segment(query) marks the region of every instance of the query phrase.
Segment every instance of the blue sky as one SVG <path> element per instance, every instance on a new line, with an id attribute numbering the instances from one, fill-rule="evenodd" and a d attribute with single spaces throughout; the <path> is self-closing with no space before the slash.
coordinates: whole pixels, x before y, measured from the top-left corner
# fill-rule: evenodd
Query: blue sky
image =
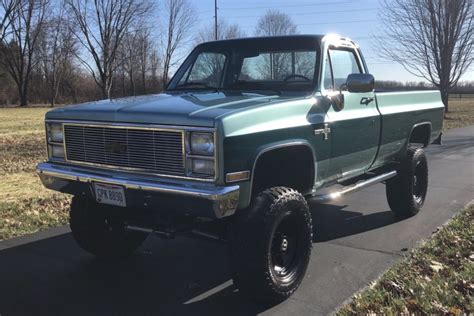
<path id="1" fill-rule="evenodd" d="M 371 71 L 378 80 L 421 81 L 421 79 L 412 75 L 405 70 L 400 65 L 382 60 L 377 57 L 376 48 L 370 36 L 375 35 L 380 35 L 381 24 L 377 15 L 377 10 L 379 6 L 379 0 L 253 0 L 218 0 L 218 16 L 229 23 L 238 23 L 248 36 L 253 35 L 258 18 L 263 15 L 269 9 L 277 9 L 288 14 L 298 26 L 299 34 L 317 34 L 336 33 L 340 35 L 349 37 L 355 41 L 361 46 Z M 214 10 L 214 0 L 188 0 L 193 3 L 198 14 L 196 27 L 200 28 L 213 22 Z M 464 80 L 474 80 L 474 67 L 461 79 Z"/>

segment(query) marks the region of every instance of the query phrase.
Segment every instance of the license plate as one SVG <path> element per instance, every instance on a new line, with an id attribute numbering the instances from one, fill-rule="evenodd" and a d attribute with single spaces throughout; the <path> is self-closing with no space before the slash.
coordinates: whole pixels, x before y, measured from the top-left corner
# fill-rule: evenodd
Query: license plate
<path id="1" fill-rule="evenodd" d="M 97 202 L 105 204 L 114 205 L 124 207 L 126 207 L 126 202 L 125 198 L 124 189 L 122 186 L 98 183 L 94 183 L 93 185 Z"/>

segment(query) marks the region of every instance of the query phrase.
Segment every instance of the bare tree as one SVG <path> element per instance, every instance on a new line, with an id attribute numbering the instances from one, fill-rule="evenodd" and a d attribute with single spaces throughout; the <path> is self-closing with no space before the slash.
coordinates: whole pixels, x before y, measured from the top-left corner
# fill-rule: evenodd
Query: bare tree
<path id="1" fill-rule="evenodd" d="M 68 69 L 72 62 L 72 58 L 76 52 L 77 42 L 72 32 L 73 27 L 66 17 L 63 2 L 60 6 L 55 7 L 53 15 L 45 29 L 43 43 L 39 45 L 39 52 L 43 67 L 43 71 L 49 91 L 48 96 L 51 107 L 54 107 L 64 75 Z"/>
<path id="2" fill-rule="evenodd" d="M 137 90 L 144 94 L 146 93 L 147 83 L 147 73 L 149 65 L 150 54 L 149 50 L 151 45 L 149 28 L 142 28 L 135 32 L 131 33 L 127 32 L 122 43 L 119 48 L 120 57 L 117 61 L 118 65 L 118 72 L 120 73 L 122 82 L 122 91 L 123 95 L 131 94 L 136 96 Z M 127 78 L 129 85 L 129 94 L 127 91 Z"/>
<path id="3" fill-rule="evenodd" d="M 150 52 L 151 43 L 150 40 L 150 34 L 147 30 L 139 33 L 137 46 L 138 54 L 137 60 L 138 62 L 140 75 L 142 83 L 142 92 L 143 94 L 147 93 L 147 72 L 149 68 Z"/>
<path id="4" fill-rule="evenodd" d="M 28 92 L 31 72 L 38 62 L 34 57 L 35 50 L 42 31 L 44 27 L 45 13 L 49 4 L 47 0 L 29 0 L 27 1 L 22 1 L 20 5 L 16 5 L 7 19 L 8 28 L 5 32 L 6 36 L 0 47 L 0 63 L 5 70 L 11 76 L 17 87 L 20 106 L 26 106 L 28 102 Z M 0 4 L 5 12 L 8 8 L 3 5 L 8 5 L 10 1 L 5 1 Z"/>
<path id="5" fill-rule="evenodd" d="M 414 75 L 428 80 L 441 91 L 442 100 L 445 106 L 445 111 L 448 112 L 448 96 L 449 90 L 455 87 L 461 77 L 474 61 L 473 49 L 474 45 L 473 1 L 467 0 L 384 0 L 381 13 L 384 27 L 384 36 L 377 38 L 377 47 L 381 57 L 399 63 L 408 71 Z"/>
<path id="6" fill-rule="evenodd" d="M 160 71 L 159 67 L 161 63 L 159 51 L 155 48 L 152 48 L 149 59 L 150 75 L 150 82 L 151 90 L 154 92 L 158 91 L 157 88 L 161 90 L 161 85 L 159 85 L 159 80 L 158 75 Z"/>
<path id="7" fill-rule="evenodd" d="M 126 80 L 128 76 L 130 87 L 129 95 L 136 95 L 136 84 L 135 75 L 137 71 L 137 54 L 138 56 L 137 48 L 138 38 L 137 33 L 126 33 L 124 37 L 124 41 L 119 48 L 121 57 L 117 62 L 121 64 L 117 66 L 121 69 L 122 76 L 123 94 L 127 94 L 126 91 Z"/>
<path id="8" fill-rule="evenodd" d="M 297 27 L 296 25 L 287 14 L 276 10 L 268 10 L 265 15 L 260 18 L 255 29 L 255 36 L 270 36 L 289 35 L 297 33 Z M 287 72 L 288 62 L 289 55 L 284 53 L 271 53 L 263 56 L 264 62 L 260 65 L 261 69 L 260 72 L 269 76 L 267 79 L 273 79 L 278 77 Z"/>
<path id="9" fill-rule="evenodd" d="M 284 13 L 277 10 L 268 10 L 265 15 L 260 18 L 255 29 L 255 36 L 268 36 L 289 35 L 297 33 L 297 27 L 295 23 L 291 20 L 290 16 Z"/>
<path id="10" fill-rule="evenodd" d="M 0 0 L 0 42 L 4 41 L 3 40 L 7 35 L 10 28 L 11 21 L 10 17 L 20 4 L 20 0 Z"/>
<path id="11" fill-rule="evenodd" d="M 126 33 L 131 31 L 134 26 L 140 25 L 140 21 L 150 14 L 153 8 L 152 4 L 146 0 L 68 0 L 67 2 L 72 16 L 77 24 L 78 30 L 74 32 L 79 41 L 88 53 L 89 56 L 85 57 L 77 56 L 91 73 L 96 83 L 100 88 L 104 98 L 111 98 L 111 94 L 113 83 L 113 75 L 117 66 L 118 50 L 123 40 Z"/>
<path id="12" fill-rule="evenodd" d="M 167 84 L 170 68 L 174 66 L 176 62 L 174 56 L 178 47 L 183 47 L 191 32 L 191 29 L 194 24 L 195 18 L 195 14 L 194 9 L 191 5 L 188 0 L 166 0 L 166 16 L 167 28 L 164 46 L 163 69 L 163 86 L 165 89 Z"/>
<path id="13" fill-rule="evenodd" d="M 218 21 L 218 40 L 237 38 L 245 37 L 246 35 L 244 31 L 240 28 L 238 24 L 229 24 L 222 19 Z M 214 23 L 213 23 L 201 29 L 198 33 L 196 37 L 195 44 L 199 44 L 201 43 L 215 40 L 215 34 Z"/>

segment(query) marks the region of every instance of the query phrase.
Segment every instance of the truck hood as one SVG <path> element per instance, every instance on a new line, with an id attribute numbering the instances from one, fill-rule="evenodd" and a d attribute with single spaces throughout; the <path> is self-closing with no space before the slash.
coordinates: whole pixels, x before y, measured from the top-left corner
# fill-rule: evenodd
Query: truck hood
<path id="1" fill-rule="evenodd" d="M 167 125 L 175 125 L 209 127 L 213 127 L 217 118 L 246 108 L 273 102 L 284 98 L 274 95 L 269 96 L 251 93 L 199 92 L 195 93 L 166 93 L 135 97 L 131 97 L 109 100 L 104 100 L 76 105 L 67 106 L 49 111 L 46 115 L 46 119 L 89 121 L 137 123 Z"/>

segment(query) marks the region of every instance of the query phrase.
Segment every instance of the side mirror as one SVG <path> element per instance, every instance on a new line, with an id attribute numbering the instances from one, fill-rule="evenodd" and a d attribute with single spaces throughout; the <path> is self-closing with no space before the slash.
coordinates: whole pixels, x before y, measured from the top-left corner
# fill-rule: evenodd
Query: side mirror
<path id="1" fill-rule="evenodd" d="M 347 90 L 350 92 L 357 93 L 361 93 L 370 92 L 374 90 L 375 84 L 375 80 L 372 74 L 362 74 L 358 73 L 356 74 L 350 74 L 347 78 L 346 84 L 347 86 Z"/>
<path id="2" fill-rule="evenodd" d="M 341 91 L 340 93 L 331 96 L 331 98 L 332 104 L 335 111 L 338 112 L 344 109 L 344 93 L 343 95 Z"/>

